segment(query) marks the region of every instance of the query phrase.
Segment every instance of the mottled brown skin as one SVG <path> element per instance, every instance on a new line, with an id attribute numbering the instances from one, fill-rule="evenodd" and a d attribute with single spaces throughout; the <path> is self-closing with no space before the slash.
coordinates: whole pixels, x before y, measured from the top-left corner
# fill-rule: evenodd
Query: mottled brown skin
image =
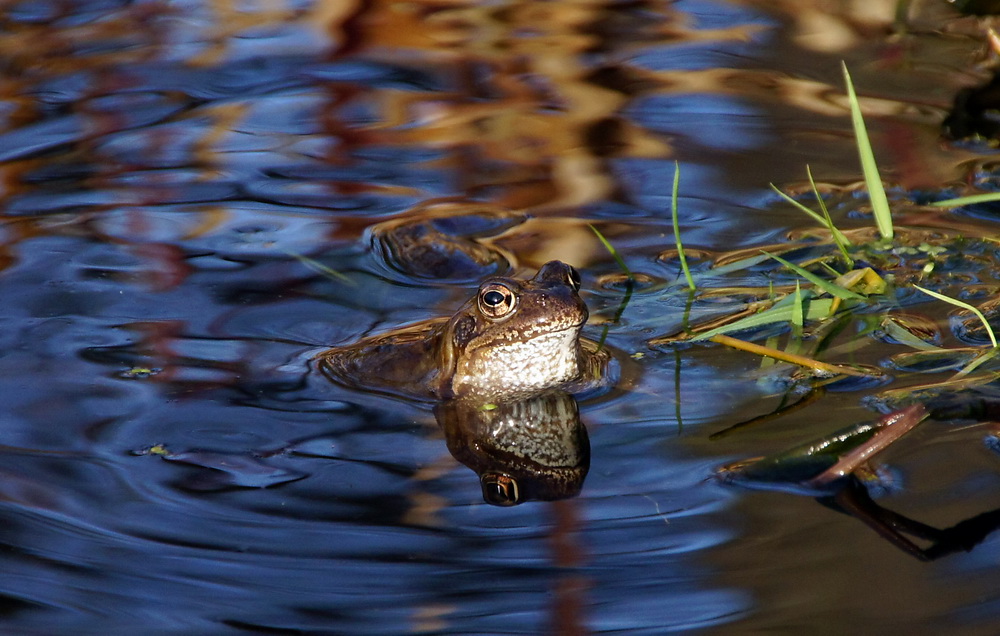
<path id="1" fill-rule="evenodd" d="M 533 500 L 555 500 L 578 496 L 588 471 L 590 460 L 590 447 L 587 432 L 580 420 L 577 404 L 574 398 L 562 390 L 548 390 L 523 399 L 496 400 L 489 409 L 482 408 L 482 400 L 474 398 L 449 400 L 436 405 L 435 414 L 444 434 L 452 456 L 479 474 L 484 500 L 493 505 L 510 506 Z"/>
<path id="2" fill-rule="evenodd" d="M 547 262 L 530 281 L 494 276 L 481 283 L 478 293 L 447 320 L 424 321 L 344 347 L 333 348 L 316 356 L 320 370 L 334 381 L 357 388 L 426 399 L 450 399 L 462 396 L 520 396 L 558 387 L 569 388 L 597 380 L 606 357 L 597 358 L 593 347 L 582 347 L 579 333 L 589 314 L 578 294 L 579 280 L 576 270 L 560 261 Z"/>

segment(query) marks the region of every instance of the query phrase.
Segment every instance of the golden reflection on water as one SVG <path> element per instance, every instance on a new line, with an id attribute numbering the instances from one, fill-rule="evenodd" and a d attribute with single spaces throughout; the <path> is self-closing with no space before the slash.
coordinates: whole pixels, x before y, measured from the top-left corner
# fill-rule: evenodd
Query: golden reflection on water
<path id="1" fill-rule="evenodd" d="M 640 93 L 656 87 L 661 83 L 627 75 L 625 64 L 613 60 L 627 58 L 629 49 L 662 36 L 662 30 L 678 21 L 680 15 L 667 6 L 651 5 L 643 22 L 605 2 L 524 2 L 484 6 L 479 3 L 375 2 L 352 23 L 357 33 L 342 50 L 349 53 L 434 67 L 448 75 L 452 90 L 422 92 L 385 90 L 379 94 L 380 121 L 367 128 L 383 143 L 436 147 L 452 150 L 449 166 L 458 172 L 462 189 L 471 196 L 487 194 L 500 205 L 516 208 L 552 209 L 578 206 L 611 196 L 616 186 L 604 163 L 607 157 L 669 157 L 669 144 L 623 118 L 622 110 Z M 624 74 L 625 86 L 602 82 L 603 77 Z M 602 30 L 627 27 L 630 43 L 616 41 L 623 33 Z M 610 60 L 607 65 L 594 64 L 594 58 Z M 627 25 L 615 24 L 625 18 Z"/>
<path id="2" fill-rule="evenodd" d="M 277 0 L 247 6 L 228 0 L 216 0 L 189 14 L 162 2 L 110 12 L 99 20 L 71 21 L 72 9 L 53 9 L 50 15 L 14 23 L 0 37 L 0 53 L 6 57 L 8 70 L 0 84 L 8 131 L 45 118 L 43 83 L 74 73 L 89 72 L 93 76 L 71 107 L 82 120 L 76 151 L 96 154 L 86 158 L 99 173 L 117 174 L 130 169 L 91 142 L 130 126 L 122 117 L 93 106 L 98 98 L 127 91 L 132 84 L 130 65 L 173 60 L 190 67 L 213 67 L 245 54 L 247 41 L 261 41 L 259 54 L 271 55 L 298 50 L 320 58 L 388 61 L 428 72 L 442 83 L 440 90 L 373 89 L 344 82 L 328 82 L 327 102 L 319 116 L 323 130 L 314 134 L 342 142 L 324 158 L 331 163 L 349 162 L 350 149 L 373 144 L 444 149 L 447 153 L 431 165 L 454 174 L 455 194 L 533 213 L 573 208 L 622 196 L 620 180 L 608 167 L 617 158 L 669 158 L 675 154 L 665 133 L 651 131 L 625 114 L 630 106 L 652 95 L 727 95 L 838 118 L 846 113 L 840 86 L 776 69 L 708 68 L 654 70 L 636 62 L 637 55 L 657 48 L 750 42 L 768 29 L 762 22 L 703 28 L 697 20 L 668 3 L 639 3 L 625 7 L 618 3 L 583 0 L 542 3 L 527 1 L 498 4 L 467 1 L 317 2 L 305 8 Z M 791 38 L 805 49 L 838 54 L 892 28 L 894 1 L 828 7 L 828 3 L 769 3 L 765 11 L 791 21 Z M 249 103 L 198 104 L 169 118 L 201 130 L 190 147 L 188 164 L 202 171 L 198 180 L 213 180 L 231 159 L 223 150 L 227 138 L 247 122 Z M 920 110 L 894 97 L 862 97 L 868 116 L 901 117 L 924 126 L 932 124 L 941 116 L 939 108 Z M 30 158 L 4 162 L 2 173 L 10 193 L 25 187 L 18 176 L 37 166 Z M 345 120 L 344 109 L 361 106 L 372 108 L 377 117 L 363 122 Z M 366 184 L 379 192 L 412 195 L 420 190 L 384 184 Z M 192 102 L 168 89 L 160 98 L 183 109 Z M 146 140 L 151 154 L 164 152 L 165 141 L 152 135 Z M 328 183 L 332 196 L 349 189 L 348 184 Z M 292 34 L 283 38 L 266 38 L 281 31 Z M 267 130 L 266 135 L 280 137 L 282 130 Z M 141 89 L 158 91 L 154 81 Z"/>
<path id="3" fill-rule="evenodd" d="M 795 56 L 812 50 L 816 67 L 863 49 L 877 60 L 855 74 L 877 90 L 862 91 L 861 104 L 876 136 L 883 119 L 886 176 L 906 186 L 938 186 L 953 176 L 964 151 L 940 147 L 937 127 L 953 91 L 978 77 L 975 66 L 960 74 L 936 58 L 944 46 L 938 39 L 907 35 L 894 20 L 894 3 L 744 3 L 787 23 L 783 30 L 748 17 L 743 24 L 707 25 L 670 3 L 620 3 L 591 0 L 491 3 L 455 0 L 346 2 L 327 0 L 301 6 L 278 0 L 247 5 L 229 0 L 215 0 L 191 11 L 156 1 L 79 19 L 86 9 L 58 4 L 27 19 L 12 20 L 0 37 L 5 72 L 0 77 L 0 134 L 59 123 L 61 139 L 40 151 L 10 149 L 0 171 L 5 202 L 26 195 L 49 195 L 53 184 L 31 175 L 46 170 L 76 172 L 82 201 L 66 208 L 76 215 L 133 209 L 133 228 L 156 224 L 155 207 L 184 200 L 195 185 L 227 185 L 253 152 L 261 152 L 261 169 L 284 163 L 352 167 L 358 152 L 377 146 L 442 150 L 422 166 L 448 175 L 451 201 L 482 202 L 535 217 L 500 235 L 476 239 L 517 268 L 559 258 L 582 266 L 608 258 L 584 221 L 573 218 L 582 206 L 612 200 L 640 206 L 622 184 L 630 176 L 613 168 L 617 159 L 668 159 L 677 155 L 671 132 L 651 130 L 628 110 L 649 98 L 706 95 L 753 103 L 762 122 L 770 111 L 817 121 L 779 134 L 748 153 L 712 150 L 700 156 L 687 140 L 685 159 L 710 163 L 735 185 L 780 180 L 782 160 L 795 164 L 800 175 L 799 154 L 814 146 L 818 163 L 838 161 L 823 151 L 833 144 L 854 163 L 846 134 L 847 110 L 837 74 L 793 72 Z M 266 95 L 207 96 L 165 74 L 161 85 L 155 64 L 218 72 L 223 82 L 232 60 L 302 55 L 315 65 L 372 60 L 426 73 L 429 88 L 370 85 L 345 79 L 294 78 L 299 93 L 265 107 Z M 305 178 L 296 183 L 331 200 L 367 193 L 400 201 L 396 218 L 426 222 L 413 199 L 434 200 L 439 191 L 390 179 Z M 707 64 L 658 69 L 641 57 L 651 51 L 682 54 L 692 46 L 713 52 L 758 42 L 761 57 L 783 58 L 770 64 Z M 178 284 L 187 276 L 170 241 L 151 242 L 118 234 L 115 240 L 144 261 L 154 289 Z M 0 240 L 0 267 L 14 262 L 12 246 L 31 235 L 67 232 L 107 236 L 85 223 L 39 224 L 33 209 L 22 216 L 14 206 L 6 214 L 18 220 Z M 175 236 L 183 242 L 229 231 L 245 211 L 221 199 L 192 205 L 200 220 Z M 626 223 L 598 225 L 621 249 L 661 251 L 671 245 L 665 233 Z M 360 213 L 332 214 L 310 249 L 321 250 L 324 240 L 357 241 L 365 229 L 387 217 Z M 931 91 L 913 96 L 912 73 L 877 76 L 876 70 L 898 70 L 909 64 L 935 82 Z M 942 9 L 919 7 L 911 11 L 911 31 L 928 30 Z M 130 99 L 139 113 L 151 105 L 169 111 L 144 125 L 133 117 Z M 259 110 L 301 110 L 301 117 L 272 124 Z M 129 130 L 128 155 L 112 140 Z M 677 131 L 697 141 L 700 129 Z M 28 12 L 33 2 L 11 4 Z M 962 60 L 952 51 L 941 59 Z"/>
<path id="4" fill-rule="evenodd" d="M 57 237 L 67 241 L 36 249 L 44 258 L 80 258 L 79 266 L 57 270 L 70 300 L 84 274 L 106 297 L 177 290 L 193 302 L 164 295 L 144 304 L 91 309 L 105 324 L 89 329 L 122 332 L 126 337 L 88 347 L 84 353 L 132 382 L 150 378 L 185 399 L 212 388 L 237 386 L 254 374 L 261 352 L 280 339 L 299 338 L 297 316 L 282 324 L 267 303 L 294 314 L 296 294 L 318 298 L 309 317 L 324 325 L 386 311 L 374 290 L 367 307 L 355 288 L 330 301 L 331 287 L 308 287 L 293 255 L 313 255 L 396 231 L 394 246 L 427 247 L 406 229 L 483 209 L 517 218 L 494 233 L 454 239 L 502 256 L 513 267 L 531 267 L 556 257 L 579 265 L 610 262 L 578 207 L 620 201 L 636 216 L 594 221 L 601 233 L 654 275 L 637 271 L 640 283 L 663 285 L 663 262 L 673 260 L 661 190 L 648 195 L 645 182 L 629 191 L 628 180 L 666 181 L 674 157 L 716 173 L 716 180 L 737 192 L 765 192 L 767 181 L 789 182 L 783 161 L 802 176 L 805 154 L 836 169 L 822 189 L 843 194 L 858 174 L 839 74 L 840 58 L 851 62 L 878 148 L 887 148 L 885 179 L 907 186 L 936 187 L 976 171 L 972 153 L 940 145 L 938 124 L 956 89 L 978 80 L 983 71 L 969 60 L 970 36 L 946 39 L 930 34 L 939 8 L 920 6 L 912 34 L 892 31 L 894 0 L 746 2 L 718 6 L 747 6 L 773 17 L 773 24 L 749 14 L 744 24 L 717 26 L 683 11 L 687 3 L 597 0 L 483 2 L 468 0 L 319 0 L 315 2 L 214 0 L 192 6 L 153 1 L 87 13 L 87 3 L 8 2 L 0 47 L 0 193 L 6 221 L 0 227 L 0 269 L 7 270 L 32 253 L 31 239 Z M 581 606 L 605 593 L 569 567 L 597 561 L 574 536 L 589 514 L 572 501 L 556 505 L 550 562 L 567 570 L 554 591 L 554 624 L 582 624 Z M 742 222 L 731 206 L 717 211 L 711 191 L 693 194 L 685 203 L 702 205 L 687 221 L 721 230 Z M 330 69 L 353 62 L 381 64 L 422 74 L 422 82 L 381 82 Z M 450 499 L 419 490 L 403 523 L 437 527 Z M 664 303 L 634 318 L 623 338 L 641 349 L 672 307 Z M 435 601 L 417 612 L 417 627 L 431 630 L 448 627 L 453 607 Z M 656 112 L 652 123 L 629 110 L 657 98 L 716 98 Z M 748 121 L 760 140 L 712 147 L 703 137 L 740 138 L 733 128 Z M 394 151 L 435 150 L 393 173 Z M 703 254 L 746 246 L 740 229 Z M 739 556 L 728 559 L 729 569 L 761 578 L 759 563 L 743 564 Z M 413 482 L 432 482 L 445 469 L 435 465 L 417 473 Z M 257 64 L 266 90 L 255 92 L 254 66 L 234 68 L 247 60 Z M 103 247 L 90 261 L 71 252 L 93 244 Z M 446 177 L 406 180 L 410 167 Z M 744 212 L 760 213 L 767 203 L 749 196 Z M 645 173 L 622 160 L 651 159 Z M 288 58 L 302 62 L 276 70 L 267 65 Z M 303 328 L 302 340 L 332 334 Z M 604 289 L 617 297 L 622 285 L 611 280 Z M 369 194 L 378 205 L 348 204 Z M 778 558 L 776 569 L 804 560 Z M 762 220 L 750 223 L 788 224 L 788 218 Z M 651 461 L 636 445 L 636 463 Z M 251 331 L 248 322 L 279 326 Z M 642 557 L 656 564 L 660 547 Z M 668 492 L 686 507 L 685 492 Z M 719 405 L 740 392 L 715 396 Z"/>
<path id="5" fill-rule="evenodd" d="M 374 145 L 440 148 L 448 152 L 432 166 L 452 173 L 458 194 L 514 209 L 536 212 L 576 207 L 616 196 L 616 183 L 607 162 L 616 157 L 669 157 L 669 143 L 625 118 L 621 111 L 637 98 L 676 82 L 667 74 L 630 67 L 629 53 L 651 43 L 747 38 L 748 29 L 693 30 L 687 17 L 667 5 L 652 5 L 633 12 L 602 2 L 516 3 L 490 6 L 475 2 L 318 2 L 308 10 L 295 10 L 281 2 L 260 3 L 249 9 L 227 0 L 216 0 L 188 14 L 163 2 L 112 11 L 82 22 L 72 7 L 56 7 L 49 13 L 17 23 L 0 35 L 7 71 L 0 82 L 6 132 L 53 121 L 46 88 L 79 74 L 87 81 L 64 89 L 76 91 L 60 120 L 62 137 L 45 158 L 27 150 L 0 164 L 0 173 L 7 196 L 44 192 L 50 185 L 28 176 L 44 168 L 86 169 L 78 185 L 110 195 L 101 203 L 82 203 L 75 209 L 99 213 L 113 208 L 164 204 L 183 197 L 192 184 L 224 181 L 238 154 L 227 149 L 244 138 L 240 131 L 252 127 L 253 99 L 202 100 L 171 81 L 161 87 L 145 65 L 176 61 L 182 67 L 219 67 L 241 55 L 243 42 L 280 29 L 299 29 L 318 38 L 312 44 L 304 34 L 301 48 L 317 58 L 387 60 L 426 70 L 443 78 L 443 90 L 370 89 L 345 82 L 330 82 L 318 115 L 319 130 L 307 136 L 339 141 L 321 158 L 332 165 L 350 165 L 352 149 Z M 585 226 L 569 232 L 561 225 L 536 231 L 562 243 L 559 254 L 594 254 L 594 240 Z M 420 190 L 396 184 L 326 181 L 330 197 L 367 191 L 402 196 L 421 195 Z M 137 131 L 126 101 L 132 93 L 177 111 Z M 307 135 L 271 129 L 256 132 L 276 154 L 295 160 L 298 151 L 284 148 Z M 220 227 L 219 205 L 201 206 L 206 219 L 190 237 Z M 129 141 L 137 159 L 125 158 L 108 139 L 125 130 L 135 130 Z M 369 122 L 346 121 L 344 110 L 359 106 L 373 108 L 378 117 Z M 282 54 L 289 45 L 261 39 L 261 54 Z M 172 126 L 189 137 L 180 147 Z M 30 3 L 14 4 L 29 11 Z"/>

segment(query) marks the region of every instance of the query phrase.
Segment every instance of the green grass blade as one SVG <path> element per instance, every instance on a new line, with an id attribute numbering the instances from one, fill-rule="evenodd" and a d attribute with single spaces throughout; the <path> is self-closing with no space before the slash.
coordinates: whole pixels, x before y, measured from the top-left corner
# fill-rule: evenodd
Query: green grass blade
<path id="1" fill-rule="evenodd" d="M 760 369 L 765 369 L 775 365 L 778 362 L 773 358 L 766 356 L 761 356 Z M 773 335 L 766 340 L 764 346 L 771 349 L 776 349 L 779 343 L 779 339 L 778 335 Z"/>
<path id="2" fill-rule="evenodd" d="M 840 277 L 842 274 L 835 269 L 830 265 L 824 261 L 820 261 L 819 264 L 831 274 L 835 277 Z"/>
<path id="3" fill-rule="evenodd" d="M 608 252 L 609 252 L 620 268 L 626 275 L 629 283 L 634 282 L 634 276 L 614 247 L 593 224 L 587 224 L 590 228 Z"/>
<path id="4" fill-rule="evenodd" d="M 779 322 L 790 322 L 794 311 L 793 303 L 794 299 L 788 296 L 767 310 L 694 336 L 690 341 L 702 341 L 717 335 L 723 335 Z M 817 299 L 813 298 L 809 289 L 802 291 L 801 298 L 805 307 L 803 314 L 804 320 L 816 320 L 828 317 L 833 307 L 834 299 L 827 298 Z"/>
<path id="5" fill-rule="evenodd" d="M 817 213 L 785 193 L 772 183 L 769 186 L 786 201 L 790 203 L 812 218 L 819 224 L 830 229 L 838 243 L 842 243 L 845 245 L 851 245 L 851 241 L 839 230 Z"/>
<path id="6" fill-rule="evenodd" d="M 994 358 L 1000 350 L 995 347 L 988 350 L 984 353 L 978 356 L 965 367 L 960 370 L 949 379 L 954 380 L 961 379 L 975 370 L 980 366 Z"/>
<path id="7" fill-rule="evenodd" d="M 979 203 L 1000 201 L 1000 193 L 987 193 L 985 194 L 973 195 L 933 202 L 928 205 L 935 207 L 945 207 L 950 208 Z"/>
<path id="8" fill-rule="evenodd" d="M 803 300 L 800 285 L 798 281 L 796 281 L 796 288 L 793 298 L 791 323 L 793 328 L 797 329 L 800 335 L 804 325 L 803 306 Z"/>
<path id="9" fill-rule="evenodd" d="M 798 353 L 802 341 L 804 330 L 804 300 L 802 296 L 800 284 L 796 280 L 796 286 L 793 298 L 791 317 L 790 321 L 791 329 L 791 337 L 786 348 L 786 352 L 794 354 Z"/>
<path id="10" fill-rule="evenodd" d="M 720 276 L 734 272 L 742 271 L 767 260 L 767 256 L 762 254 L 748 257 L 720 266 L 712 268 L 706 274 L 699 274 L 699 278 L 710 276 Z"/>
<path id="11" fill-rule="evenodd" d="M 819 288 L 828 293 L 843 300 L 864 300 L 864 296 L 851 291 L 824 279 L 795 264 L 780 257 L 761 250 L 766 254 L 773 259 L 792 270 L 797 274 L 815 285 Z"/>
<path id="12" fill-rule="evenodd" d="M 770 187 L 786 201 L 794 206 L 812 218 L 819 224 L 826 226 L 826 222 L 822 216 L 779 189 L 774 183 L 769 183 Z"/>
<path id="13" fill-rule="evenodd" d="M 680 171 L 679 162 L 675 161 L 675 169 L 672 190 L 672 195 L 671 199 L 672 207 L 672 222 L 676 246 L 684 275 L 690 290 L 694 291 L 696 287 L 691 275 L 682 243 L 679 229 L 678 210 L 678 198 Z"/>
<path id="14" fill-rule="evenodd" d="M 355 282 L 345 275 L 311 258 L 288 250 L 282 250 L 283 252 L 297 260 L 306 267 L 322 274 L 333 280 L 338 280 L 350 286 L 356 286 Z"/>
<path id="15" fill-rule="evenodd" d="M 993 348 L 997 348 L 998 344 L 992 329 L 985 317 L 979 309 L 967 303 L 924 288 L 916 285 L 913 287 L 924 293 L 937 299 L 968 310 L 975 314 L 981 321 L 991 341 Z"/>
<path id="16" fill-rule="evenodd" d="M 942 349 L 919 338 L 906 329 L 894 322 L 890 320 L 881 325 L 881 328 L 887 336 L 901 344 L 911 347 L 920 351 L 941 351 Z"/>
<path id="17" fill-rule="evenodd" d="M 810 167 L 807 163 L 806 168 L 807 174 L 812 190 L 820 208 L 827 227 L 830 230 L 834 240 L 845 261 L 848 270 L 853 269 L 854 265 L 854 261 L 846 248 L 849 243 L 844 235 L 835 227 L 824 200 L 817 188 Z"/>
<path id="18" fill-rule="evenodd" d="M 892 239 L 894 235 L 891 216 L 891 212 L 875 159 L 864 121 L 861 112 L 860 107 L 846 63 L 841 62 L 847 91 L 856 143 L 871 204 L 878 230 L 884 239 Z"/>

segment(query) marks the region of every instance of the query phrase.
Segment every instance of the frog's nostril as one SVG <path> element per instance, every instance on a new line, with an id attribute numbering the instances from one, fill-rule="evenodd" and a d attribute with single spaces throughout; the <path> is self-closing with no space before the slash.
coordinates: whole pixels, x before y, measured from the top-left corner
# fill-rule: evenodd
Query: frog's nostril
<path id="1" fill-rule="evenodd" d="M 574 291 L 579 291 L 581 284 L 581 279 L 579 274 L 577 270 L 573 267 L 569 267 L 568 278 L 570 285 L 573 287 Z"/>

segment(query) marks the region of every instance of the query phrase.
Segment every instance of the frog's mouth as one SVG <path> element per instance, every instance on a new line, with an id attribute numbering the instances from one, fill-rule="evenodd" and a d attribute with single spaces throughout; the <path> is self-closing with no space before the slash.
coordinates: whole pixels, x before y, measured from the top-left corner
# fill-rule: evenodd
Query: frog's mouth
<path id="1" fill-rule="evenodd" d="M 589 318 L 589 312 L 584 304 L 580 309 L 579 317 L 577 321 L 561 326 L 558 328 L 546 330 L 539 330 L 539 334 L 549 333 L 554 334 L 575 329 L 580 330 L 587 322 Z"/>
<path id="2" fill-rule="evenodd" d="M 578 337 L 581 332 L 582 328 L 586 321 L 579 323 L 579 324 L 555 330 L 549 333 L 556 334 L 562 334 L 568 332 L 574 332 Z"/>
<path id="3" fill-rule="evenodd" d="M 523 330 L 517 333 L 521 337 L 509 339 L 512 341 L 528 342 L 538 338 L 557 336 L 557 335 L 572 331 L 579 333 L 588 318 L 584 317 L 580 322 L 566 325 L 556 328 L 552 328 L 536 327 L 531 330 Z"/>

